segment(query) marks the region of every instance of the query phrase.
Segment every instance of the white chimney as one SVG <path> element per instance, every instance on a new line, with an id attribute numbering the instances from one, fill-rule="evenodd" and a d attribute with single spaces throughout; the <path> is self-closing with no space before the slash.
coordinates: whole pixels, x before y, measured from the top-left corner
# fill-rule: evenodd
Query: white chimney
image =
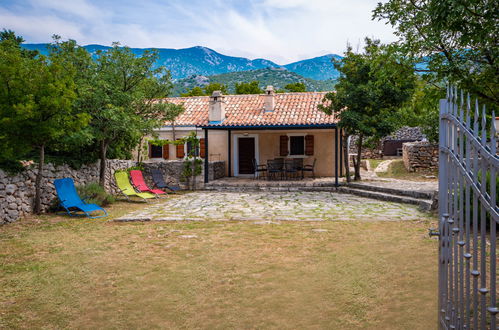
<path id="1" fill-rule="evenodd" d="M 273 112 L 275 107 L 275 96 L 274 98 L 275 93 L 273 87 L 274 86 L 267 86 L 265 90 L 264 103 L 264 111 L 267 112 Z"/>
<path id="2" fill-rule="evenodd" d="M 214 91 L 210 97 L 209 108 L 209 122 L 212 123 L 222 123 L 225 118 L 225 104 L 224 97 L 221 91 Z"/>

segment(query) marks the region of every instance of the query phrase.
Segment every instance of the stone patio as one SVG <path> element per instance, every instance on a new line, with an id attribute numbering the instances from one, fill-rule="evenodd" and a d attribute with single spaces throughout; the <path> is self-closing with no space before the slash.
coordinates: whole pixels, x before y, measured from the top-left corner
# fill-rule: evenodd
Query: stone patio
<path id="1" fill-rule="evenodd" d="M 333 192 L 237 192 L 197 191 L 168 196 L 137 211 L 116 219 L 113 221 L 207 221 L 211 220 L 220 221 L 226 220 L 239 221 L 254 221 L 258 222 L 267 221 L 275 222 L 284 221 L 349 221 L 353 220 L 366 221 L 387 221 L 416 220 L 429 218 L 429 214 L 419 211 L 416 206 L 381 201 L 352 195 Z"/>

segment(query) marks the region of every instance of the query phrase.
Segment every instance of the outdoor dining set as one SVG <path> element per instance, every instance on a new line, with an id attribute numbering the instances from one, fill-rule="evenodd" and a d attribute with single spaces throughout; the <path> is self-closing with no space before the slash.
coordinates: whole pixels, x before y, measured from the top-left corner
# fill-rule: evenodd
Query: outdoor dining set
<path id="1" fill-rule="evenodd" d="M 310 172 L 313 178 L 315 178 L 315 169 L 316 159 L 314 159 L 313 163 L 305 165 L 303 163 L 303 158 L 293 158 L 291 159 L 279 158 L 267 160 L 267 164 L 257 164 L 255 159 L 253 159 L 253 165 L 255 173 L 255 179 L 265 178 L 268 180 L 284 180 L 303 179 L 306 172 Z"/>

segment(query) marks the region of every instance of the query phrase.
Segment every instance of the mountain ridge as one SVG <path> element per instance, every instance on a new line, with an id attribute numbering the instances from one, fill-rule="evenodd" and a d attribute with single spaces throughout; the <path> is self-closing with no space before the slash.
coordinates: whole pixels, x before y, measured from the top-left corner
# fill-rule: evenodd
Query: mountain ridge
<path id="1" fill-rule="evenodd" d="M 339 75 L 330 60 L 332 57 L 341 58 L 341 56 L 334 54 L 329 54 L 322 56 L 281 65 L 269 60 L 262 58 L 257 58 L 252 60 L 247 58 L 225 55 L 207 47 L 201 46 L 192 46 L 194 47 L 176 49 L 170 48 L 130 48 L 134 54 L 141 55 L 144 51 L 155 49 L 159 52 L 159 57 L 155 64 L 157 66 L 164 65 L 171 73 L 172 79 L 177 80 L 189 77 L 193 75 L 198 75 L 209 76 L 226 73 L 263 69 L 268 67 L 279 68 L 283 67 L 292 72 L 297 73 L 306 78 L 310 78 L 316 80 L 321 80 L 336 79 Z M 37 50 L 44 55 L 48 54 L 47 43 L 27 43 L 22 45 L 25 49 Z M 81 46 L 85 48 L 94 56 L 98 50 L 105 50 L 112 47 L 96 44 Z"/>

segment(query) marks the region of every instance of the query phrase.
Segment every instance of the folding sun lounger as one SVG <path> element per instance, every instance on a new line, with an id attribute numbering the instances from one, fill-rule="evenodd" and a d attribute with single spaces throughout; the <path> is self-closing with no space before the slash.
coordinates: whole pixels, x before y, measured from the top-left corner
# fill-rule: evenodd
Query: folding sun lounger
<path id="1" fill-rule="evenodd" d="M 143 171 L 137 170 L 131 170 L 130 173 L 131 180 L 134 187 L 141 192 L 147 192 L 152 193 L 156 195 L 161 195 L 166 194 L 166 192 L 160 189 L 150 189 L 145 182 L 142 172 Z"/>
<path id="2" fill-rule="evenodd" d="M 63 178 L 54 180 L 55 187 L 60 204 L 67 212 L 71 216 L 80 216 L 85 215 L 90 218 L 97 218 L 104 217 L 108 215 L 106 211 L 101 207 L 95 204 L 88 204 L 83 201 L 79 196 L 74 185 L 73 179 L 69 178 Z M 101 211 L 105 214 L 98 216 L 92 216 L 91 213 L 97 211 Z"/>
<path id="3" fill-rule="evenodd" d="M 175 192 L 181 189 L 179 186 L 173 186 L 169 185 L 165 182 L 162 174 L 160 170 L 156 169 L 151 169 L 151 174 L 155 187 L 162 189 L 168 189 L 172 191 L 173 192 Z"/>
<path id="4" fill-rule="evenodd" d="M 147 192 L 141 193 L 136 192 L 135 190 L 130 183 L 128 178 L 128 174 L 125 172 L 115 172 L 114 176 L 115 176 L 116 183 L 122 194 L 128 199 L 131 197 L 135 196 L 141 198 L 145 201 L 147 202 L 147 199 L 155 198 L 156 196 L 153 194 Z"/>

